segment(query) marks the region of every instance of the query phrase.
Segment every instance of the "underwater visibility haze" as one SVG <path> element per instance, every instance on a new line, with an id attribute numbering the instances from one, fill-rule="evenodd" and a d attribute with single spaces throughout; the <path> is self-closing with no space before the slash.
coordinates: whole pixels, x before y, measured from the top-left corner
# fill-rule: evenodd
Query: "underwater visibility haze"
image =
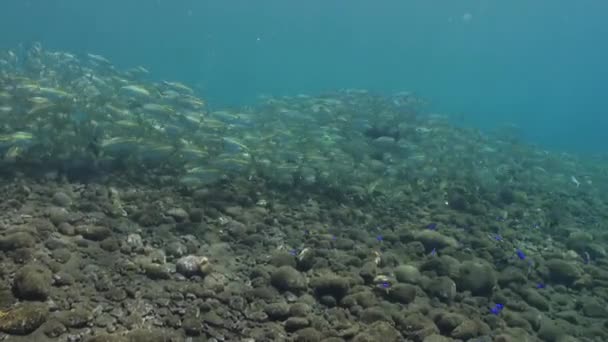
<path id="1" fill-rule="evenodd" d="M 251 104 L 261 94 L 278 96 L 319 92 L 340 88 L 361 88 L 387 92 L 414 91 L 430 101 L 434 109 L 454 116 L 465 124 L 488 129 L 515 124 L 523 137 L 546 148 L 595 153 L 605 151 L 603 140 L 608 123 L 602 101 L 603 81 L 608 76 L 605 15 L 608 5 L 602 0 L 592 0 L 576 3 L 565 1 L 383 1 L 381 5 L 368 1 L 234 1 L 82 1 L 23 1 L 7 0 L 0 14 L 0 45 L 7 48 L 39 41 L 50 48 L 102 54 L 121 66 L 144 65 L 158 78 L 171 78 L 186 82 L 199 89 L 214 103 L 220 105 Z"/>
<path id="2" fill-rule="evenodd" d="M 0 337 L 4 341 L 275 341 L 552 342 L 608 342 L 608 170 L 604 84 L 608 74 L 606 1 L 305 1 L 75 1 L 4 1 L 0 5 Z"/>

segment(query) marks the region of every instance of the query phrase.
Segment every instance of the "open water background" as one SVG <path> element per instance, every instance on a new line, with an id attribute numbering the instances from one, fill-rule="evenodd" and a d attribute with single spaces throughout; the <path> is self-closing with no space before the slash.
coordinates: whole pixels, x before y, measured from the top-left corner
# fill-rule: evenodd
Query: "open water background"
<path id="1" fill-rule="evenodd" d="M 253 103 L 261 95 L 277 96 L 321 92 L 338 88 L 363 88 L 381 92 L 412 91 L 429 100 L 430 110 L 450 115 L 456 123 L 491 130 L 515 124 L 522 138 L 545 148 L 583 153 L 605 153 L 607 148 L 608 116 L 605 98 L 608 75 L 608 25 L 606 21 L 608 2 L 600 0 L 567 1 L 563 0 L 462 1 L 424 0 L 345 1 L 341 0 L 286 1 L 216 0 L 89 1 L 79 0 L 3 0 L 0 4 L 0 47 L 5 48 L 40 41 L 45 48 L 104 55 L 120 67 L 145 66 L 155 78 L 182 81 L 194 86 L 214 107 L 235 106 Z"/>

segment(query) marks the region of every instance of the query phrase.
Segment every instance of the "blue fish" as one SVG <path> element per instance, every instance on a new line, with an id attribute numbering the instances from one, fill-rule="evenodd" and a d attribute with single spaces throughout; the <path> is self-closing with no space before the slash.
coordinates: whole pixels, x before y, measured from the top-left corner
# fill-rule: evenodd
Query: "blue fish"
<path id="1" fill-rule="evenodd" d="M 503 237 L 501 235 L 497 234 L 494 237 L 495 240 L 499 242 L 502 242 L 503 241 Z"/>
<path id="2" fill-rule="evenodd" d="M 383 240 L 383 239 L 382 235 L 379 235 L 376 237 L 377 241 L 382 242 Z"/>
<path id="3" fill-rule="evenodd" d="M 543 289 L 545 288 L 545 284 L 543 283 L 538 283 L 536 287 L 538 289 Z"/>
<path id="4" fill-rule="evenodd" d="M 490 308 L 490 313 L 497 315 L 503 310 L 504 306 L 505 305 L 501 304 L 497 303 L 494 307 Z"/>
<path id="5" fill-rule="evenodd" d="M 431 256 L 435 256 L 437 255 L 437 251 L 436 248 L 433 248 L 430 254 Z"/>
<path id="6" fill-rule="evenodd" d="M 437 223 L 431 223 L 427 225 L 427 229 L 432 230 L 436 230 L 437 228 Z"/>
<path id="7" fill-rule="evenodd" d="M 381 285 L 380 283 L 381 287 L 385 288 L 389 288 L 391 285 L 388 281 L 384 281 L 386 282 L 382 282 Z"/>
<path id="8" fill-rule="evenodd" d="M 519 249 L 516 249 L 516 254 L 520 260 L 525 260 L 526 258 L 526 256 L 524 252 Z"/>

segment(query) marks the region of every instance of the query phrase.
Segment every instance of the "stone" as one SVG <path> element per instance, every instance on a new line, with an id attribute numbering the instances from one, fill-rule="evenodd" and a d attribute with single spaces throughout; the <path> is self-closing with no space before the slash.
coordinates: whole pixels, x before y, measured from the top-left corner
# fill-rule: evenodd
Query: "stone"
<path id="1" fill-rule="evenodd" d="M 91 319 L 89 312 L 83 309 L 74 309 L 76 310 L 65 311 L 58 313 L 56 317 L 65 327 L 72 328 L 84 328 Z"/>
<path id="2" fill-rule="evenodd" d="M 453 340 L 447 337 L 437 334 L 431 334 L 433 335 L 426 336 L 422 342 L 452 342 Z"/>
<path id="3" fill-rule="evenodd" d="M 436 324 L 439 329 L 444 332 L 450 333 L 463 322 L 466 320 L 466 317 L 460 314 L 454 313 L 447 313 L 439 315 L 441 316 L 436 320 Z"/>
<path id="4" fill-rule="evenodd" d="M 319 331 L 312 327 L 305 327 L 307 328 L 300 329 L 296 331 L 296 333 L 295 342 L 314 342 L 321 341 L 323 336 Z M 323 340 L 323 342 L 328 342 L 325 340 Z"/>
<path id="5" fill-rule="evenodd" d="M 361 322 L 368 324 L 379 321 L 391 321 L 390 315 L 379 307 L 371 307 L 363 310 L 360 317 Z"/>
<path id="6" fill-rule="evenodd" d="M 435 248 L 440 249 L 447 247 L 458 247 L 458 242 L 454 238 L 446 236 L 441 233 L 437 231 L 425 229 L 425 230 L 417 232 L 414 236 L 414 239 L 421 242 L 425 247 L 429 251 Z"/>
<path id="7" fill-rule="evenodd" d="M 479 329 L 478 325 L 474 320 L 467 319 L 460 324 L 451 332 L 451 336 L 458 339 L 465 340 L 465 341 L 473 338 L 478 335 Z"/>
<path id="8" fill-rule="evenodd" d="M 53 195 L 52 200 L 53 204 L 54 204 L 60 207 L 66 208 L 71 206 L 72 204 L 72 199 L 66 193 L 59 191 Z"/>
<path id="9" fill-rule="evenodd" d="M 593 235 L 587 232 L 581 231 L 572 231 L 569 235 L 566 241 L 566 246 L 570 249 L 575 251 L 579 253 L 583 253 L 588 250 L 589 245 L 594 241 Z"/>
<path id="10" fill-rule="evenodd" d="M 426 291 L 429 296 L 436 298 L 444 302 L 451 302 L 455 297 L 457 293 L 457 289 L 456 284 L 452 279 L 446 276 L 442 276 L 431 280 L 426 287 Z"/>
<path id="11" fill-rule="evenodd" d="M 40 327 L 46 320 L 48 316 L 48 308 L 44 305 L 29 303 L 23 303 L 18 306 L 5 312 L 1 312 L 0 319 L 0 331 L 8 334 L 21 335 L 28 335 Z"/>
<path id="12" fill-rule="evenodd" d="M 28 300 L 38 300 L 43 301 L 47 299 L 51 290 L 52 280 L 52 275 L 49 270 L 39 265 L 27 265 L 23 267 L 16 273 L 13 285 L 13 291 L 18 298 Z"/>
<path id="13" fill-rule="evenodd" d="M 440 331 L 433 321 L 423 315 L 419 313 L 413 313 L 404 318 L 399 322 L 399 326 L 401 326 L 400 332 L 407 338 L 414 341 L 418 341 L 422 340 L 428 336 L 435 334 L 439 334 Z"/>
<path id="14" fill-rule="evenodd" d="M 167 255 L 175 258 L 179 258 L 182 257 L 188 253 L 188 249 L 186 245 L 179 241 L 172 241 L 165 247 L 165 251 Z"/>
<path id="15" fill-rule="evenodd" d="M 26 248 L 34 246 L 36 242 L 34 238 L 30 233 L 26 232 L 16 232 L 0 238 L 0 250 L 5 251 L 9 251 L 21 248 Z"/>
<path id="16" fill-rule="evenodd" d="M 95 226 L 87 225 L 85 226 L 80 226 L 76 227 L 76 233 L 82 235 L 85 239 L 93 241 L 101 241 L 109 237 L 112 233 L 109 227 L 101 226 Z"/>
<path id="17" fill-rule="evenodd" d="M 387 342 L 398 342 L 404 340 L 400 333 L 392 325 L 385 321 L 378 321 L 371 324 L 367 327 L 363 333 L 357 335 L 353 340 L 358 342 L 367 341 L 374 342 L 378 341 Z"/>
<path id="18" fill-rule="evenodd" d="M 289 291 L 297 293 L 305 289 L 306 289 L 306 280 L 303 275 L 291 266 L 282 266 L 275 270 L 271 275 L 270 281 L 272 285 L 276 288 L 281 291 Z"/>
<path id="19" fill-rule="evenodd" d="M 293 304 L 292 304 L 289 309 L 289 315 L 291 316 L 302 317 L 306 317 L 310 313 L 311 309 L 310 305 L 303 303 L 298 302 Z"/>
<path id="20" fill-rule="evenodd" d="M 465 291 L 470 291 L 474 295 L 486 295 L 492 293 L 493 289 L 497 282 L 495 272 L 492 266 L 481 260 L 470 260 L 462 263 L 459 272 L 459 277 L 455 280 L 458 290 Z"/>
<path id="21" fill-rule="evenodd" d="M 565 334 L 556 322 L 550 319 L 546 318 L 542 321 L 539 330 L 537 334 L 543 341 L 550 342 L 556 342 L 560 340 Z"/>
<path id="22" fill-rule="evenodd" d="M 393 300 L 400 303 L 404 304 L 408 304 L 414 301 L 416 297 L 416 291 L 417 293 L 416 287 L 408 284 L 396 284 L 388 289 L 388 297 Z"/>
<path id="23" fill-rule="evenodd" d="M 549 310 L 550 306 L 549 301 L 544 297 L 535 289 L 527 289 L 522 292 L 522 294 L 528 304 L 540 310 L 545 311 Z"/>
<path id="24" fill-rule="evenodd" d="M 285 330 L 291 332 L 308 327 L 310 323 L 308 319 L 304 317 L 289 317 L 285 322 Z"/>
<path id="25" fill-rule="evenodd" d="M 420 279 L 420 272 L 415 266 L 411 265 L 399 265 L 394 271 L 395 276 L 398 281 L 404 283 L 415 284 L 419 283 Z"/>
<path id="26" fill-rule="evenodd" d="M 586 297 L 581 300 L 582 310 L 583 314 L 588 317 L 599 318 L 608 318 L 608 311 L 606 308 L 606 303 L 601 302 L 596 298 Z"/>
<path id="27" fill-rule="evenodd" d="M 194 317 L 187 317 L 183 320 L 182 324 L 182 328 L 188 337 L 189 336 L 198 336 L 202 334 L 203 328 L 202 322 L 198 318 Z"/>
<path id="28" fill-rule="evenodd" d="M 55 319 L 53 319 L 46 321 L 43 325 L 41 329 L 42 329 L 45 335 L 51 338 L 56 338 L 67 332 L 67 329 L 62 323 Z"/>
<path id="29" fill-rule="evenodd" d="M 551 259 L 546 262 L 546 265 L 549 271 L 549 276 L 552 281 L 568 286 L 573 284 L 581 275 L 581 273 L 577 267 L 573 264 L 564 260 L 558 259 Z"/>
<path id="30" fill-rule="evenodd" d="M 166 212 L 166 215 L 171 217 L 175 219 L 178 222 L 182 222 L 186 221 L 189 217 L 190 216 L 187 211 L 182 208 L 172 208 Z"/>
<path id="31" fill-rule="evenodd" d="M 521 285 L 525 284 L 528 280 L 527 281 L 526 274 L 521 269 L 513 266 L 508 266 L 501 271 L 498 277 L 498 283 L 502 286 L 506 286 L 513 283 L 514 284 Z"/>
<path id="32" fill-rule="evenodd" d="M 290 308 L 288 304 L 284 303 L 271 303 L 273 304 L 268 304 L 264 309 L 264 311 L 268 316 L 271 320 L 283 320 L 287 318 L 290 314 Z"/>
<path id="33" fill-rule="evenodd" d="M 52 207 L 48 209 L 47 214 L 51 222 L 56 226 L 58 226 L 68 221 L 69 217 L 69 213 L 65 208 L 59 207 Z"/>
<path id="34" fill-rule="evenodd" d="M 338 301 L 344 297 L 347 293 L 349 289 L 349 284 L 347 279 L 336 275 L 331 273 L 328 273 L 312 279 L 310 285 L 314 290 L 316 295 L 320 297 L 325 295 L 329 295 L 333 297 Z"/>
<path id="35" fill-rule="evenodd" d="M 188 255 L 177 260 L 176 265 L 176 271 L 181 274 L 187 277 L 198 275 L 203 277 L 207 275 L 211 272 L 211 265 L 207 257 L 202 256 Z"/>
<path id="36" fill-rule="evenodd" d="M 170 279 L 171 275 L 170 271 L 167 266 L 155 263 L 149 262 L 145 262 L 140 265 L 143 272 L 147 277 L 153 280 Z"/>

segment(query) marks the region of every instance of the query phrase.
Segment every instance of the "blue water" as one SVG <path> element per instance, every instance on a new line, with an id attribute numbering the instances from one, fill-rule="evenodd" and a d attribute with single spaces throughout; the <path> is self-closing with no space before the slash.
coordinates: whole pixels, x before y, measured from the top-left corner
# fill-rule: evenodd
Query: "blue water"
<path id="1" fill-rule="evenodd" d="M 604 98 L 608 73 L 608 26 L 605 22 L 608 4 L 605 0 L 566 1 L 562 0 L 461 1 L 417 0 L 352 1 L 340 0 L 291 1 L 283 0 L 161 0 L 155 1 L 3 0 L 0 13 L 0 47 L 14 47 L 18 44 L 40 41 L 45 48 L 102 54 L 121 67 L 142 65 L 151 70 L 155 78 L 182 81 L 194 86 L 215 107 L 253 103 L 260 94 L 277 96 L 304 93 L 316 93 L 338 88 L 364 88 L 380 92 L 413 91 L 430 101 L 432 111 L 450 114 L 455 122 L 490 130 L 514 123 L 527 141 L 551 149 L 589 153 L 606 152 L 605 136 L 608 129 L 608 117 Z"/>

